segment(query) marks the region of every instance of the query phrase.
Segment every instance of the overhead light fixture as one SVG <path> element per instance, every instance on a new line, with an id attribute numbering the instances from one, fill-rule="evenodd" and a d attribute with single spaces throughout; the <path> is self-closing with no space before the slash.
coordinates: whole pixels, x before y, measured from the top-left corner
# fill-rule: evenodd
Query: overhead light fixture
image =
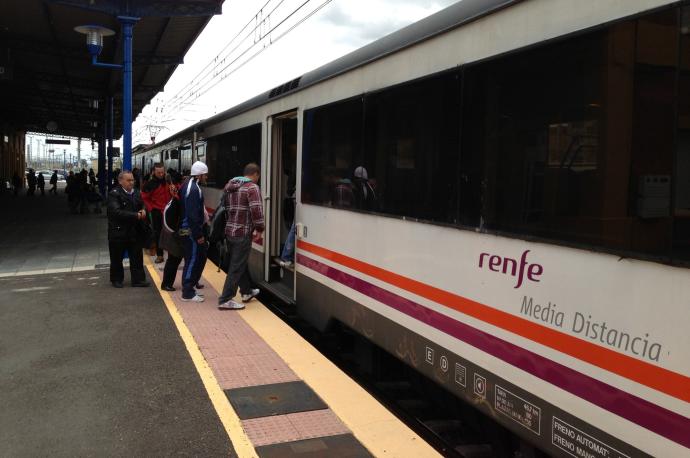
<path id="1" fill-rule="evenodd" d="M 74 28 L 75 31 L 86 35 L 86 43 L 88 50 L 92 57 L 96 58 L 101 53 L 103 46 L 103 37 L 107 36 L 111 36 L 115 34 L 114 30 L 98 25 L 82 25 Z"/>

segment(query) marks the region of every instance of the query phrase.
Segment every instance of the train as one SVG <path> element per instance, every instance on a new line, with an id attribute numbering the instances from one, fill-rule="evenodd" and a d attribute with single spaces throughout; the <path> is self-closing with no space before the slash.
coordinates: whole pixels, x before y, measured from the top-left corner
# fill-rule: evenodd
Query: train
<path id="1" fill-rule="evenodd" d="M 263 240 L 253 244 L 248 267 L 255 283 L 295 305 L 299 315 L 321 331 L 340 322 L 518 435 L 524 442 L 550 455 L 583 457 L 690 456 L 690 226 L 690 2 L 661 0 L 465 0 L 192 126 L 135 155 L 134 164 L 169 161 L 204 160 L 210 168 L 205 204 L 216 207 L 223 185 L 249 162 L 259 163 L 267 226 Z M 298 239 L 294 266 L 285 268 L 276 263 L 293 221 Z"/>

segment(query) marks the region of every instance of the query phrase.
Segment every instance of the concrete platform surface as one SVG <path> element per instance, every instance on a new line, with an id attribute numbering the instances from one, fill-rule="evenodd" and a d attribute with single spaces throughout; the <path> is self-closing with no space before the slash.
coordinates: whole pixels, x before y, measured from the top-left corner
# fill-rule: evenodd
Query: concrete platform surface
<path id="1" fill-rule="evenodd" d="M 107 238 L 107 221 L 104 208 L 101 214 L 92 213 L 75 215 L 69 213 L 67 196 L 62 192 L 57 195 L 50 195 L 29 197 L 22 195 L 16 197 L 6 194 L 0 194 L 0 206 L 2 213 L 0 220 L 0 277 L 26 273 L 61 272 L 84 269 L 93 269 L 97 265 L 109 265 Z"/>
<path id="2" fill-rule="evenodd" d="M 107 269 L 90 271 L 0 278 L 0 456 L 223 456 L 234 455 L 228 436 L 211 403 L 198 374 L 156 287 L 115 289 L 109 286 Z"/>

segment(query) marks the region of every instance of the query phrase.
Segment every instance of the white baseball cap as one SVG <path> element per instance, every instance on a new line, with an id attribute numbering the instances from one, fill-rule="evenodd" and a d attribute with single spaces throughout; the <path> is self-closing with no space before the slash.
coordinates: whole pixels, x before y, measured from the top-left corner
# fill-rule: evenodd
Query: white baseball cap
<path id="1" fill-rule="evenodd" d="M 192 166 L 191 171 L 191 176 L 197 176 L 201 175 L 209 173 L 208 172 L 208 168 L 206 164 L 200 161 L 196 161 Z"/>

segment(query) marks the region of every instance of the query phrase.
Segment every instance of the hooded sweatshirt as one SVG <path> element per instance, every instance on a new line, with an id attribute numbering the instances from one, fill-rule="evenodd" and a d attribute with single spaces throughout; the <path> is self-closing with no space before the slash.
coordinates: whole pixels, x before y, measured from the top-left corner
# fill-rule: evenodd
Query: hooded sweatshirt
<path id="1" fill-rule="evenodd" d="M 264 229 L 264 219 L 263 208 L 260 189 L 256 184 L 246 177 L 235 177 L 229 181 L 225 187 L 227 194 L 226 204 L 228 212 L 228 216 L 225 231 L 227 237 L 247 237 L 252 235 L 253 231 L 262 232 Z"/>

